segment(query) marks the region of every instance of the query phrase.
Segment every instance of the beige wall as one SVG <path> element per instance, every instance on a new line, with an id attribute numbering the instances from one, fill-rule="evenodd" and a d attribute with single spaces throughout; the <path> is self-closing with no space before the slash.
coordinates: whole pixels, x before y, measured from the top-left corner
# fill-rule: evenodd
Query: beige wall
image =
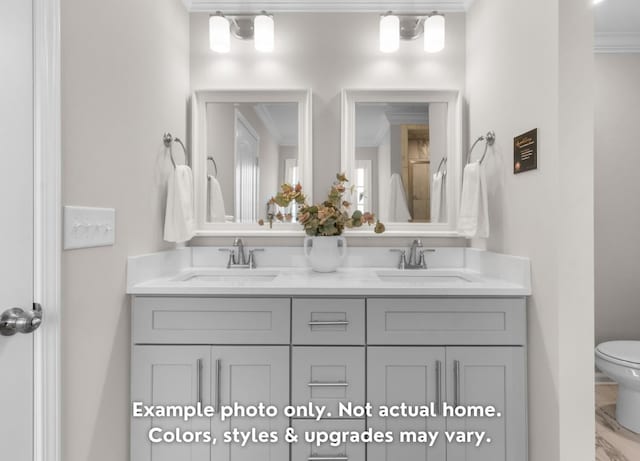
<path id="1" fill-rule="evenodd" d="M 261 54 L 254 50 L 252 41 L 245 42 L 233 39 L 231 53 L 224 55 L 212 53 L 208 48 L 208 14 L 191 14 L 191 89 L 311 88 L 313 92 L 313 137 L 314 197 L 323 197 L 340 167 L 340 93 L 343 88 L 386 88 L 465 89 L 465 14 L 451 14 L 447 16 L 447 47 L 442 53 L 427 55 L 423 50 L 422 40 L 403 42 L 398 53 L 387 55 L 380 52 L 378 42 L 379 14 L 352 14 L 312 13 L 308 14 L 278 14 L 276 20 L 276 41 L 274 54 Z"/>
<path id="2" fill-rule="evenodd" d="M 489 187 L 491 238 L 486 241 L 473 241 L 474 246 L 531 258 L 534 294 L 528 302 L 530 461 L 594 459 L 593 424 L 593 338 L 593 245 L 592 44 L 592 22 L 589 2 L 582 0 L 476 0 L 467 17 L 467 82 L 470 136 L 474 138 L 491 130 L 496 130 L 497 140 L 485 163 Z M 513 137 L 534 128 L 539 128 L 539 170 L 513 176 Z"/>
<path id="3" fill-rule="evenodd" d="M 595 203 L 596 313 L 596 342 L 618 339 L 640 340 L 640 302 L 637 292 L 637 285 L 640 278 L 640 246 L 638 235 L 640 224 L 637 202 L 640 190 L 636 165 L 640 156 L 640 147 L 637 140 L 637 134 L 640 123 L 640 88 L 640 54 L 596 54 L 596 69 L 595 179 L 596 195 Z"/>
<path id="4" fill-rule="evenodd" d="M 63 204 L 115 207 L 117 211 L 116 246 L 64 252 L 62 264 L 62 316 L 63 460 L 68 461 L 111 461 L 128 459 L 129 407 L 130 307 L 125 291 L 126 257 L 168 248 L 161 240 L 165 176 L 170 163 L 164 152 L 161 139 L 164 130 L 184 138 L 186 133 L 187 100 L 189 92 L 189 19 L 180 0 L 62 0 L 62 112 Z"/>

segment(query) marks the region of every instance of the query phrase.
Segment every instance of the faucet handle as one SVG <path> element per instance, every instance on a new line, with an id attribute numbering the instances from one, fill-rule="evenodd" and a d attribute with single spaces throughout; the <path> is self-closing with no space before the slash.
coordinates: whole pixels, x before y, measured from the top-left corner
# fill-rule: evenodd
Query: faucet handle
<path id="1" fill-rule="evenodd" d="M 406 265 L 406 252 L 405 250 L 397 249 L 392 249 L 388 250 L 391 252 L 395 252 L 400 253 L 400 260 L 398 264 L 398 269 L 404 270 Z"/>
<path id="2" fill-rule="evenodd" d="M 230 248 L 219 248 L 218 251 L 223 252 L 228 252 L 229 256 L 229 258 L 227 264 L 227 268 L 230 268 L 231 266 L 236 264 L 235 253 L 234 249 Z"/>
<path id="3" fill-rule="evenodd" d="M 420 256 L 420 266 L 425 269 L 427 268 L 426 259 L 424 253 L 435 253 L 436 251 L 435 249 L 429 248 L 427 249 L 423 249 L 419 250 Z"/>
<path id="4" fill-rule="evenodd" d="M 250 269 L 255 269 L 256 267 L 254 253 L 257 252 L 262 252 L 266 250 L 263 248 L 256 248 L 248 251 L 248 265 Z"/>

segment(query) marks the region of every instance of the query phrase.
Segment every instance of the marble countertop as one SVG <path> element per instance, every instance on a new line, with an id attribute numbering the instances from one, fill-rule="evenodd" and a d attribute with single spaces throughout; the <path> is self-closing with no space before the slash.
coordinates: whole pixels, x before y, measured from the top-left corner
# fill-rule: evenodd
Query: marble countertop
<path id="1" fill-rule="evenodd" d="M 399 270 L 390 265 L 377 264 L 373 266 L 353 255 L 351 263 L 356 265 L 344 267 L 333 273 L 318 273 L 303 265 L 294 256 L 292 265 L 262 265 L 257 269 L 226 269 L 224 264 L 207 265 L 203 263 L 218 249 L 204 248 L 185 248 L 178 250 L 131 258 L 128 267 L 128 293 L 136 295 L 185 296 L 221 295 L 242 296 L 462 296 L 509 296 L 518 297 L 531 295 L 529 264 L 528 259 L 509 256 L 465 248 L 455 248 L 441 249 L 440 264 L 429 269 Z M 280 263 L 292 260 L 280 257 Z M 275 262 L 265 257 L 265 262 Z M 381 262 L 374 257 L 370 261 Z"/>

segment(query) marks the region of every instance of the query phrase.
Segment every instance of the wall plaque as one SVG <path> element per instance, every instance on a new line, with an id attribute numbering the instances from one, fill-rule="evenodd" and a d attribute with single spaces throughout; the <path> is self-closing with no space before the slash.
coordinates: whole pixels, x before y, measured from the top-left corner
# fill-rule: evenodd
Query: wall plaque
<path id="1" fill-rule="evenodd" d="M 531 170 L 537 169 L 537 129 L 535 129 L 514 138 L 514 174 L 516 174 Z"/>

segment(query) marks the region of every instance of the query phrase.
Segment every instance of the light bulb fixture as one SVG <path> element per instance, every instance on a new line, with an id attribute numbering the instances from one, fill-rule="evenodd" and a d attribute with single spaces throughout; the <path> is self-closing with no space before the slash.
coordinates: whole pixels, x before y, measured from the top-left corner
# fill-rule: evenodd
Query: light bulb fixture
<path id="1" fill-rule="evenodd" d="M 445 17 L 440 14 L 433 14 L 426 19 L 424 23 L 424 50 L 429 53 L 434 53 L 442 51 L 445 47 Z"/>
<path id="2" fill-rule="evenodd" d="M 274 49 L 274 21 L 273 16 L 263 12 L 256 14 L 241 14 L 225 15 L 220 12 L 210 16 L 209 20 L 210 30 L 210 46 L 213 51 L 221 53 L 226 53 L 230 51 L 231 41 L 231 35 L 240 40 L 254 40 L 254 45 L 256 50 L 262 52 L 272 52 Z"/>
<path id="3" fill-rule="evenodd" d="M 426 15 L 419 15 L 405 14 L 397 15 L 390 11 L 380 17 L 380 52 L 389 53 L 399 50 L 400 40 L 409 41 L 414 40 L 424 35 L 424 48 L 426 52 L 433 53 L 438 52 L 443 50 L 445 46 L 445 16 L 436 12 Z"/>
<path id="4" fill-rule="evenodd" d="M 265 14 L 267 12 L 262 12 L 261 14 L 256 16 L 254 20 L 254 43 L 256 51 L 265 52 L 273 52 L 274 48 L 274 40 L 275 36 L 274 29 L 275 29 L 273 16 Z"/>
<path id="5" fill-rule="evenodd" d="M 230 51 L 231 33 L 229 20 L 219 12 L 214 15 L 211 15 L 209 19 L 209 29 L 210 49 L 215 52 L 222 53 L 227 53 Z"/>
<path id="6" fill-rule="evenodd" d="M 380 47 L 380 51 L 384 53 L 391 53 L 397 51 L 399 48 L 400 34 L 400 20 L 398 16 L 394 15 L 390 12 L 380 17 L 380 30 L 379 35 Z"/>

